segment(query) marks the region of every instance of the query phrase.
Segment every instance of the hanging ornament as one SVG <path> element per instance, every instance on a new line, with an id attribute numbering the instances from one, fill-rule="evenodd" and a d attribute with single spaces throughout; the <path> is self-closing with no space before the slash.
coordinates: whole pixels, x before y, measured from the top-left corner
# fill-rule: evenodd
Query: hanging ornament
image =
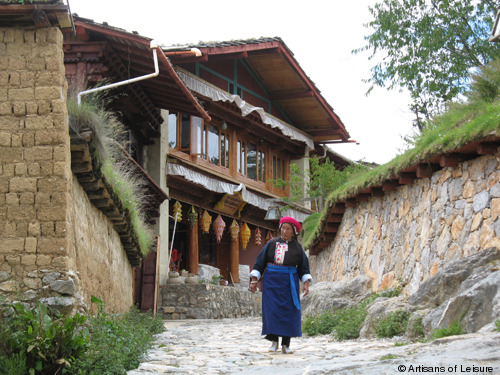
<path id="1" fill-rule="evenodd" d="M 262 235 L 260 230 L 258 226 L 255 231 L 254 238 L 254 242 L 256 246 L 261 246 L 262 244 Z"/>
<path id="2" fill-rule="evenodd" d="M 212 217 L 210 216 L 206 210 L 205 209 L 203 213 L 201 216 L 201 224 L 202 232 L 204 233 L 208 233 L 210 228 L 210 225 L 212 221 Z"/>
<path id="3" fill-rule="evenodd" d="M 241 230 L 241 238 L 243 249 L 245 249 L 246 248 L 251 235 L 251 231 L 247 224 L 245 223 L 244 223 Z"/>
<path id="4" fill-rule="evenodd" d="M 182 206 L 179 201 L 175 201 L 177 202 L 173 205 L 173 214 L 174 220 L 176 220 L 178 222 L 182 221 Z"/>
<path id="5" fill-rule="evenodd" d="M 214 222 L 213 226 L 216 236 L 217 243 L 218 242 L 220 242 L 226 225 L 224 221 L 220 215 L 218 215 L 218 216 Z"/>
<path id="6" fill-rule="evenodd" d="M 195 206 L 191 206 L 191 209 L 188 214 L 188 222 L 191 230 L 192 229 L 193 229 L 197 221 L 198 217 L 198 215 L 194 207 Z"/>
<path id="7" fill-rule="evenodd" d="M 272 239 L 273 238 L 272 233 L 271 231 L 268 231 L 266 235 L 266 242 Z"/>
<path id="8" fill-rule="evenodd" d="M 237 222 L 233 218 L 233 221 L 231 225 L 230 226 L 231 240 L 233 241 L 237 241 L 239 236 L 239 226 Z"/>

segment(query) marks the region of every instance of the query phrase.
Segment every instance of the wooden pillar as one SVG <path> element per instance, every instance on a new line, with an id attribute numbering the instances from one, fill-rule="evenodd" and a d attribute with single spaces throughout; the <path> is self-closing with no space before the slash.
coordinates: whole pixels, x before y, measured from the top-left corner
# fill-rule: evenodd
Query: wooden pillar
<path id="1" fill-rule="evenodd" d="M 198 224 L 199 220 L 197 220 L 192 228 L 189 229 L 189 255 L 188 253 L 189 259 L 189 265 L 188 267 L 190 272 L 194 274 L 198 274 L 199 255 L 198 238 Z"/>
<path id="2" fill-rule="evenodd" d="M 232 239 L 230 242 L 230 278 L 228 279 L 234 283 L 238 283 L 239 281 L 239 240 L 234 241 Z"/>

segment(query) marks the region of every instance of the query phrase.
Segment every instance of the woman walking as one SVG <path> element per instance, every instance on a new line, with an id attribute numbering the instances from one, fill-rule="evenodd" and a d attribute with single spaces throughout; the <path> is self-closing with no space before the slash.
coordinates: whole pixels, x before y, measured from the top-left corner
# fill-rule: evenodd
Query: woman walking
<path id="1" fill-rule="evenodd" d="M 271 240 L 263 247 L 256 260 L 251 274 L 250 286 L 251 292 L 256 293 L 258 280 L 263 276 L 262 315 L 262 335 L 273 343 L 268 350 L 275 353 L 278 349 L 278 341 L 281 336 L 281 349 L 284 354 L 291 354 L 290 343 L 291 337 L 302 337 L 301 326 L 301 310 L 299 294 L 299 279 L 303 284 L 304 297 L 309 293 L 309 284 L 312 280 L 310 273 L 308 259 L 301 245 L 296 239 L 301 229 L 300 223 L 292 217 L 283 217 L 279 223 L 280 236 Z"/>

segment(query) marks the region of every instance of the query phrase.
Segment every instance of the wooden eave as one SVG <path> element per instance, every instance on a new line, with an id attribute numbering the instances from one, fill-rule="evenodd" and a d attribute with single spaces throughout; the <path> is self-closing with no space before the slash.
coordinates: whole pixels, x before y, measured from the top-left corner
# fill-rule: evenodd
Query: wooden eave
<path id="1" fill-rule="evenodd" d="M 77 35 L 77 39 L 65 38 L 65 51 L 69 62 L 74 62 L 80 57 L 83 62 L 85 54 L 78 52 L 71 52 L 72 49 L 79 50 L 84 50 L 86 44 L 92 44 L 106 43 L 105 52 L 99 57 L 97 52 L 93 58 L 103 63 L 110 71 L 110 78 L 118 80 L 123 80 L 133 78 L 152 73 L 154 69 L 153 53 L 150 47 L 151 39 L 103 24 L 97 24 L 90 20 L 79 17 L 75 17 L 74 21 Z M 163 121 L 158 113 L 160 108 L 184 112 L 210 120 L 210 116 L 178 77 L 169 60 L 164 54 L 158 47 L 159 76 L 120 87 L 129 95 L 135 97 L 135 101 L 139 103 L 143 113 L 148 114 L 151 125 L 156 132 Z"/>
<path id="2" fill-rule="evenodd" d="M 500 136 L 492 136 L 479 141 L 475 141 L 449 152 L 436 154 L 426 160 L 410 166 L 401 171 L 396 175 L 392 176 L 376 185 L 366 187 L 341 201 L 337 201 L 329 208 L 329 212 L 325 215 L 319 232 L 309 249 L 311 255 L 316 255 L 332 244 L 339 229 L 339 225 L 331 225 L 336 223 L 340 223 L 346 208 L 352 208 L 357 206 L 358 202 L 366 201 L 372 197 L 381 197 L 387 192 L 396 191 L 400 186 L 404 185 L 413 184 L 417 179 L 426 178 L 430 178 L 434 172 L 446 167 L 456 167 L 459 163 L 489 154 L 495 154 L 500 146 Z"/>
<path id="3" fill-rule="evenodd" d="M 60 0 L 53 0 L 51 1 L 36 1 L 27 5 L 14 4 L 0 5 L 0 26 L 3 27 L 54 27 L 58 27 L 63 31 L 74 29 L 70 11 L 68 6 L 63 4 Z"/>
<path id="4" fill-rule="evenodd" d="M 268 41 L 261 41 L 236 41 L 216 43 L 212 46 L 197 45 L 189 46 L 198 48 L 202 53 L 202 57 L 172 57 L 172 62 L 177 65 L 181 65 L 189 63 L 226 59 L 243 58 L 270 94 L 270 99 L 280 106 L 291 120 L 293 125 L 310 135 L 315 143 L 338 141 L 343 142 L 348 141 L 350 137 L 343 123 L 323 97 L 315 85 L 304 72 L 282 40 L 278 38 L 272 38 Z"/>
<path id="5" fill-rule="evenodd" d="M 193 182 L 187 179 L 183 176 L 168 174 L 167 185 L 169 189 L 169 195 L 172 200 L 177 200 L 210 212 L 211 216 L 214 213 L 229 217 L 238 221 L 241 220 L 253 225 L 271 230 L 275 230 L 276 223 L 264 220 L 267 211 L 250 204 L 245 204 L 240 215 L 231 215 L 217 210 L 216 205 L 225 194 L 212 191 L 201 185 Z M 192 165 L 175 158 L 170 158 L 169 163 L 178 163 L 187 168 L 209 177 L 209 178 L 219 180 L 228 183 L 238 184 L 238 182 L 228 178 L 219 177 L 215 174 L 196 167 Z M 261 194 L 263 198 L 271 198 L 273 197 Z"/>
<path id="6" fill-rule="evenodd" d="M 140 266 L 142 259 L 142 254 L 135 236 L 132 229 L 130 218 L 127 213 L 124 211 L 120 202 L 113 193 L 112 189 L 107 185 L 100 172 L 94 162 L 89 145 L 93 136 L 91 132 L 87 132 L 79 134 L 70 133 L 71 139 L 71 167 L 73 172 L 92 204 L 104 214 L 110 221 L 120 237 L 121 242 L 125 251 L 130 264 L 134 267 Z"/>

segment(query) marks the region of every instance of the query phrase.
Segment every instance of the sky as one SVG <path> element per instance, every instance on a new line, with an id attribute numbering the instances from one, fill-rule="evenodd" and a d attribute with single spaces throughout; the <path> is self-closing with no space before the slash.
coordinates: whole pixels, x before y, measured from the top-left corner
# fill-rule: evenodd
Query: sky
<path id="1" fill-rule="evenodd" d="M 300 0 L 254 0 L 250 1 L 224 0 L 187 0 L 181 1 L 159 0 L 68 0 L 71 12 L 99 23 L 106 22 L 111 26 L 122 28 L 129 32 L 136 31 L 143 36 L 155 39 L 164 46 L 191 44 L 201 41 L 221 41 L 267 37 L 280 37 L 292 52 L 301 67 L 313 82 L 341 120 L 355 143 L 332 145 L 332 150 L 354 161 L 360 160 L 382 164 L 391 160 L 405 149 L 404 136 L 412 133 L 412 116 L 408 108 L 410 101 L 409 94 L 377 87 L 367 96 L 368 84 L 361 81 L 370 77 L 370 69 L 382 56 L 369 60 L 369 51 L 355 55 L 350 52 L 365 45 L 364 37 L 371 33 L 364 25 L 372 19 L 368 7 L 374 5 L 378 0 Z"/>

